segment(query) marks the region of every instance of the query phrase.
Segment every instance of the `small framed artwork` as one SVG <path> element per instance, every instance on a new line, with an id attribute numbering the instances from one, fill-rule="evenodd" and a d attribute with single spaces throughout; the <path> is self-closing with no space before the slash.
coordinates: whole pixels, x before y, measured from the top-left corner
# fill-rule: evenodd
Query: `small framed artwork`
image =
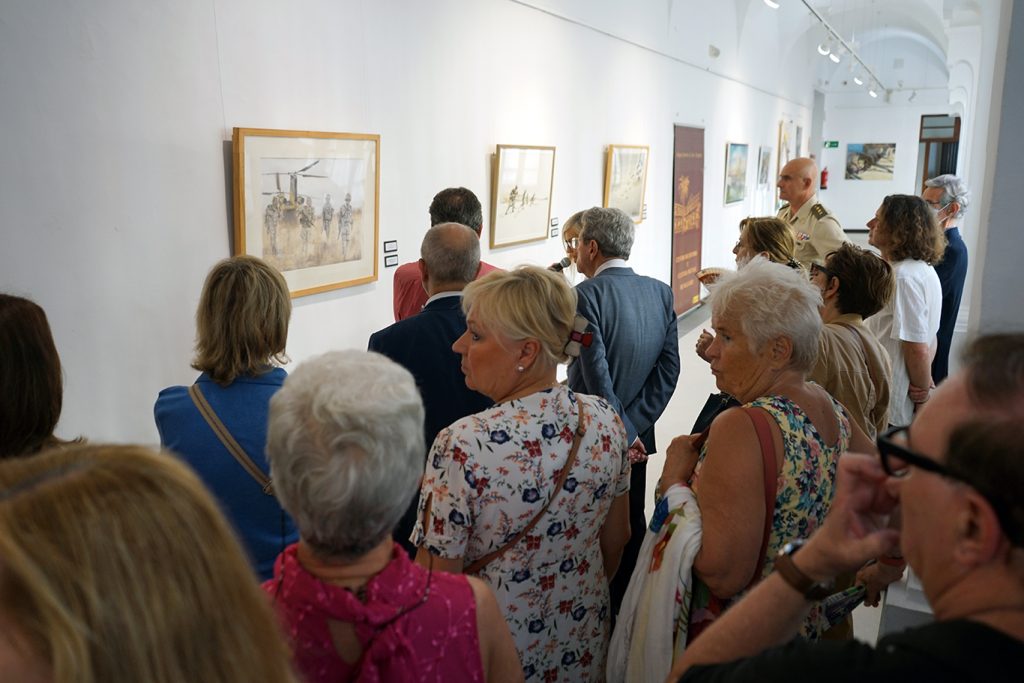
<path id="1" fill-rule="evenodd" d="M 397 240 L 389 240 L 383 242 L 383 251 L 385 254 L 398 252 L 398 244 Z"/>
<path id="2" fill-rule="evenodd" d="M 770 176 L 770 161 L 772 152 L 772 148 L 768 146 L 760 146 L 759 149 L 757 185 L 760 187 L 765 187 L 769 185 L 771 181 Z"/>
<path id="3" fill-rule="evenodd" d="M 233 134 L 235 253 L 257 255 L 282 272 L 293 297 L 367 283 L 377 279 L 379 180 L 379 135 L 262 129 L 235 128 Z"/>
<path id="4" fill-rule="evenodd" d="M 397 254 L 390 254 L 385 256 L 385 267 L 387 268 L 396 267 L 398 264 L 398 258 Z"/>
<path id="5" fill-rule="evenodd" d="M 497 145 L 493 166 L 492 188 L 490 246 L 497 248 L 547 239 L 550 220 L 555 148 L 538 146 Z"/>
<path id="6" fill-rule="evenodd" d="M 748 144 L 727 143 L 726 148 L 725 179 L 725 204 L 730 204 L 742 201 L 746 195 L 746 183 L 748 152 Z"/>
<path id="7" fill-rule="evenodd" d="M 880 180 L 891 181 L 894 175 L 895 153 L 896 143 L 852 143 L 847 145 L 847 157 L 845 173 L 845 180 Z"/>
<path id="8" fill-rule="evenodd" d="M 635 223 L 640 223 L 644 218 L 643 213 L 645 189 L 649 152 L 649 146 L 609 145 L 607 155 L 603 206 L 620 209 L 627 213 Z"/>

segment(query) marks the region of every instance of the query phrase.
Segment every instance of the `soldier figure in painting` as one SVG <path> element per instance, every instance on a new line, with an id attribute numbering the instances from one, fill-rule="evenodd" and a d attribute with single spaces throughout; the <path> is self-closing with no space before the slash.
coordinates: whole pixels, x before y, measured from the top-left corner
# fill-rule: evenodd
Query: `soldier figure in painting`
<path id="1" fill-rule="evenodd" d="M 301 228 L 300 234 L 303 244 L 303 251 L 304 255 L 309 253 L 309 245 L 312 231 L 314 224 L 314 211 L 308 198 L 300 195 L 296 200 L 298 208 L 298 216 Z"/>
<path id="2" fill-rule="evenodd" d="M 265 227 L 269 235 L 271 248 L 271 253 L 277 255 L 277 245 L 276 241 L 277 233 L 277 229 L 280 218 L 279 195 L 275 195 L 266 207 L 264 219 Z"/>
<path id="3" fill-rule="evenodd" d="M 505 212 L 505 215 L 515 212 L 516 202 L 517 197 L 519 193 L 518 187 L 516 184 L 509 193 L 508 205 Z"/>
<path id="4" fill-rule="evenodd" d="M 327 238 L 329 234 L 331 221 L 334 213 L 334 209 L 331 203 L 331 199 L 330 194 L 326 194 L 324 204 L 322 210 L 322 227 L 325 239 Z"/>
<path id="5" fill-rule="evenodd" d="M 339 238 L 341 242 L 343 257 L 347 261 L 347 254 L 351 237 L 353 222 L 353 208 L 351 202 L 351 194 L 346 192 L 345 199 L 345 203 L 338 209 L 339 217 Z"/>

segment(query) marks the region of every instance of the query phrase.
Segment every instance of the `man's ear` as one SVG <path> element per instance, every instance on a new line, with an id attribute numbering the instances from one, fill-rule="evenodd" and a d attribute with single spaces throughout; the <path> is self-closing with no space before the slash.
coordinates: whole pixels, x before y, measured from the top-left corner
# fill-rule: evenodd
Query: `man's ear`
<path id="1" fill-rule="evenodd" d="M 417 263 L 419 270 L 422 287 L 424 291 L 429 292 L 429 273 L 424 259 L 420 258 Z"/>
<path id="2" fill-rule="evenodd" d="M 963 491 L 963 500 L 959 503 L 962 507 L 955 519 L 957 533 L 953 553 L 954 559 L 963 565 L 969 567 L 985 564 L 998 555 L 1005 540 L 999 520 L 991 504 L 975 490 L 971 489 Z"/>

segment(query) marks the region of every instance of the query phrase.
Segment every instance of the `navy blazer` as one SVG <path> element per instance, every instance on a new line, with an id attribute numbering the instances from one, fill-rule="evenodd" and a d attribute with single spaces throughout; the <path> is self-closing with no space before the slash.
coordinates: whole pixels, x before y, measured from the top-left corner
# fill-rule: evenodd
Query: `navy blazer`
<path id="1" fill-rule="evenodd" d="M 489 398 L 466 387 L 460 356 L 451 349 L 452 345 L 466 330 L 466 322 L 461 307 L 461 295 L 437 299 L 427 304 L 420 313 L 395 323 L 371 335 L 368 346 L 369 350 L 381 353 L 409 370 L 414 377 L 424 402 L 425 414 L 424 434 L 426 447 L 428 451 L 438 433 L 457 420 L 481 411 L 494 404 Z"/>
<path id="2" fill-rule="evenodd" d="M 937 336 L 937 351 L 932 364 L 932 379 L 937 385 L 948 376 L 948 362 L 951 346 L 951 342 L 961 302 L 968 265 L 968 254 L 966 246 L 960 235 L 959 229 L 954 227 L 944 231 L 947 243 L 942 261 L 933 267 L 939 277 L 942 293 L 940 324 Z"/>
<path id="3" fill-rule="evenodd" d="M 671 288 L 661 281 L 636 274 L 628 267 L 609 268 L 577 285 L 578 313 L 592 323 L 587 329 L 594 333 L 592 344 L 568 368 L 568 384 L 574 391 L 601 396 L 610 402 L 624 422 L 630 444 L 638 435 L 649 453 L 655 453 L 654 424 L 666 407 L 675 389 L 680 369 L 677 324 Z"/>

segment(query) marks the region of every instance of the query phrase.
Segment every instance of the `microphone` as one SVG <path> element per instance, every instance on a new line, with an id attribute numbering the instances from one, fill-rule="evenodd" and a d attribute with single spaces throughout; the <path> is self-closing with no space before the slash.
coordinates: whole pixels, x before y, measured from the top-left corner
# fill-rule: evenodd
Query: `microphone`
<path id="1" fill-rule="evenodd" d="M 572 261 L 567 257 L 563 257 L 560 261 L 549 266 L 548 269 L 554 272 L 561 272 L 570 265 L 571 265 Z"/>

